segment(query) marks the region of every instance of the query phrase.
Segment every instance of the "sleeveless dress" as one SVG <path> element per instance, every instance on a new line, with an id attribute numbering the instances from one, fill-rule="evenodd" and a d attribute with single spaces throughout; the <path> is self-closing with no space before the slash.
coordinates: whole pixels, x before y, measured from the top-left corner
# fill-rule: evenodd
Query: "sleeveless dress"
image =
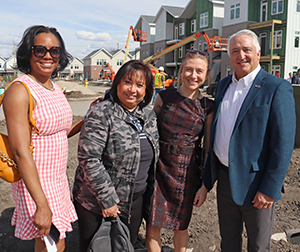
<path id="1" fill-rule="evenodd" d="M 72 123 L 72 111 L 65 97 L 60 88 L 57 84 L 53 83 L 55 90 L 52 91 L 45 88 L 26 75 L 22 75 L 18 79 L 26 84 L 30 90 L 32 95 L 36 101 L 36 106 L 33 111 L 33 118 L 36 119 L 36 124 L 41 133 L 39 136 L 33 129 L 32 139 L 32 143 L 34 147 L 33 157 L 37 167 L 41 185 L 43 189 L 53 214 L 52 221 L 59 230 L 61 234 L 60 239 L 65 238 L 65 232 L 72 231 L 71 222 L 77 221 L 77 216 L 70 195 L 70 190 L 66 172 L 68 156 L 68 142 L 66 134 Z M 29 240 L 40 236 L 39 235 L 33 224 L 34 215 L 36 210 L 35 204 L 21 179 L 21 180 L 12 184 L 12 191 L 14 200 L 16 205 L 11 223 L 15 226 L 15 236 L 24 240 Z"/>
<path id="2" fill-rule="evenodd" d="M 152 203 L 151 212 L 149 218 L 149 224 L 153 226 L 175 230 L 184 230 L 188 227 L 191 217 L 193 206 L 194 197 L 201 184 L 199 165 L 199 161 L 196 157 L 196 147 L 203 135 L 203 126 L 205 118 L 204 108 L 206 108 L 206 114 L 210 114 L 214 109 L 214 102 L 206 97 L 194 100 L 181 96 L 176 89 L 172 88 L 160 92 L 163 103 L 158 119 L 158 125 L 160 140 L 160 155 L 156 172 L 156 179 Z"/>

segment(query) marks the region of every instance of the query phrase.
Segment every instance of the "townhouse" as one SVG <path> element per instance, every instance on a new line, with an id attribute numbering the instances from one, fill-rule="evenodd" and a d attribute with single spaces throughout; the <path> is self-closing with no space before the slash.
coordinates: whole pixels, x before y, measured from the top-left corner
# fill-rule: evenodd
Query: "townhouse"
<path id="1" fill-rule="evenodd" d="M 150 35 L 148 41 L 144 42 L 140 42 L 141 55 L 141 59 L 147 58 L 148 56 L 166 48 L 173 44 L 183 40 L 191 35 L 201 32 L 205 32 L 209 38 L 218 37 L 228 38 L 236 31 L 247 28 L 252 30 L 258 35 L 261 46 L 261 58 L 260 63 L 263 69 L 273 74 L 283 78 L 287 78 L 289 72 L 295 73 L 300 66 L 299 60 L 300 56 L 300 0 L 228 0 L 224 1 L 218 0 L 190 0 L 184 8 L 171 6 L 162 6 L 159 10 L 156 16 L 147 16 L 141 15 L 136 24 L 134 29 L 150 31 Z M 213 50 L 209 49 L 208 41 L 204 36 L 200 36 L 195 41 L 188 43 L 177 49 L 166 54 L 159 59 L 151 63 L 158 67 L 161 65 L 165 67 L 167 73 L 171 75 L 177 75 L 181 62 L 183 56 L 186 49 L 195 49 L 205 51 L 209 51 L 211 62 L 210 67 L 212 70 L 209 82 L 215 82 L 233 72 L 233 69 L 226 50 Z"/>
<path id="2" fill-rule="evenodd" d="M 83 59 L 84 67 L 84 78 L 91 80 L 97 80 L 105 78 L 113 72 L 116 73 L 121 66 L 123 65 L 125 56 L 125 50 L 121 49 L 115 50 L 110 52 L 103 48 L 95 50 L 90 53 Z M 127 56 L 127 60 L 135 59 L 139 59 L 140 55 L 140 51 L 136 51 L 132 52 L 129 52 Z"/>
<path id="3" fill-rule="evenodd" d="M 299 62 L 300 50 L 299 46 L 300 28 L 300 1 L 296 0 L 255 0 L 247 1 L 227 0 L 225 4 L 225 11 L 223 29 L 223 35 L 228 36 L 241 29 L 247 28 L 254 31 L 259 38 L 261 47 L 261 58 L 260 63 L 263 69 L 273 74 L 283 78 L 287 78 L 289 72 L 295 72 L 300 66 Z M 228 63 L 229 57 L 224 53 L 222 56 L 222 68 L 221 72 L 223 77 L 232 72 L 232 66 Z"/>

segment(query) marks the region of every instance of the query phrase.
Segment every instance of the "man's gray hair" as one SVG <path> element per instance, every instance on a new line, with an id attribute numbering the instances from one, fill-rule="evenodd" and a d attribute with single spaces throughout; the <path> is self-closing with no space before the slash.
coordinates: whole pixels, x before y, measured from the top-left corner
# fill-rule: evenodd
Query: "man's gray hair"
<path id="1" fill-rule="evenodd" d="M 237 32 L 230 36 L 229 40 L 228 41 L 228 50 L 227 50 L 229 57 L 230 55 L 230 44 L 232 39 L 238 36 L 245 35 L 249 36 L 249 37 L 253 38 L 253 41 L 254 45 L 256 48 L 257 54 L 261 49 L 257 35 L 252 31 L 248 29 L 244 29 L 242 30 L 241 30 Z"/>

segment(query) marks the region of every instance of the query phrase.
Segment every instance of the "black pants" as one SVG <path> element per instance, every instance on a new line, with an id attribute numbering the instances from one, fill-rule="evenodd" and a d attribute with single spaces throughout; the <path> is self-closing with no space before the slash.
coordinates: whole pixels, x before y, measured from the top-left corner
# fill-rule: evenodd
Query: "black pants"
<path id="1" fill-rule="evenodd" d="M 219 162 L 218 173 L 217 197 L 219 221 L 221 238 L 221 248 L 222 252 L 242 252 L 242 241 L 243 223 L 245 223 L 248 238 L 248 252 L 265 252 L 270 251 L 270 241 L 273 227 L 275 211 L 275 202 L 270 209 L 258 209 L 252 206 L 238 206 L 233 200 L 231 194 L 228 169 Z"/>
<path id="2" fill-rule="evenodd" d="M 75 200 L 74 203 L 75 207 L 78 217 L 79 233 L 80 239 L 80 252 L 86 252 L 88 248 L 90 242 L 102 223 L 102 211 L 98 214 L 92 212 L 83 207 Z M 143 215 L 143 195 L 145 191 L 144 191 L 134 194 L 133 199 L 131 210 L 131 214 L 130 223 L 128 223 L 128 218 L 123 218 L 121 213 L 120 217 L 121 221 L 126 224 L 129 229 L 130 233 L 131 241 L 134 246 L 135 241 L 136 242 Z"/>

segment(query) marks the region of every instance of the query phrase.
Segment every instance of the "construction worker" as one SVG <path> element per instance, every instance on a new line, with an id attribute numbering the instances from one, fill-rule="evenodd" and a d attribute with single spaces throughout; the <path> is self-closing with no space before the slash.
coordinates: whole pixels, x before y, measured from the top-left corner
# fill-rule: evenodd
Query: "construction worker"
<path id="1" fill-rule="evenodd" d="M 158 72 L 155 76 L 155 93 L 153 99 L 153 104 L 155 100 L 157 95 L 160 91 L 165 89 L 165 81 L 164 68 L 165 67 L 161 66 L 158 68 Z"/>

